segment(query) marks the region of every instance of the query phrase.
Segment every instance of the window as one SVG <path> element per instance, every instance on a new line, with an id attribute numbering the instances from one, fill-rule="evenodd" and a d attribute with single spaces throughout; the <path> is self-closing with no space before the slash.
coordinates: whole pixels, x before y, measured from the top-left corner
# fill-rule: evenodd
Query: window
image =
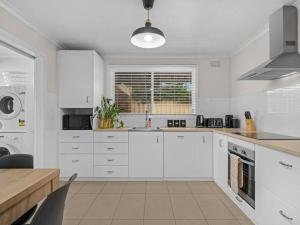
<path id="1" fill-rule="evenodd" d="M 120 68 L 116 70 L 113 70 L 114 82 L 114 97 L 115 101 L 122 113 L 144 113 L 146 110 L 154 114 L 193 114 L 195 111 L 195 68 L 191 67 L 179 68 L 158 68 L 162 66 L 150 68 L 143 68 L 139 67 L 135 68 Z"/>

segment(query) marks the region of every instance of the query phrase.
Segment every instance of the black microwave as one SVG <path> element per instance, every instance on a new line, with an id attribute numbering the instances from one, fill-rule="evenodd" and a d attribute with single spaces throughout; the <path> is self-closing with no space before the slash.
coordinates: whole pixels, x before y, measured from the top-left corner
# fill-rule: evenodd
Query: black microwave
<path id="1" fill-rule="evenodd" d="M 90 115 L 63 115 L 63 130 L 91 130 L 92 128 L 92 116 Z"/>

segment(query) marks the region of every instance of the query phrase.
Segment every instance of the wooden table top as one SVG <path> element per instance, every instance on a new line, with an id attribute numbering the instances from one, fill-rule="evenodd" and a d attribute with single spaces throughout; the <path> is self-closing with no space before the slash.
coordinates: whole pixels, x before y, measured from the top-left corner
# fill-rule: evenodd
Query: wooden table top
<path id="1" fill-rule="evenodd" d="M 0 169 L 0 214 L 12 206 L 16 204 L 25 197 L 29 194 L 37 190 L 50 181 L 59 176 L 59 169 Z"/>

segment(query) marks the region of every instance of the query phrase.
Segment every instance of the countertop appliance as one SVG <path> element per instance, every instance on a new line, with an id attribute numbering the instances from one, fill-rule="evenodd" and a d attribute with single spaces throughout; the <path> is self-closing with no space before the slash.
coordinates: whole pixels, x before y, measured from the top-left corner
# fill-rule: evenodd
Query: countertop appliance
<path id="1" fill-rule="evenodd" d="M 231 167 L 230 162 L 231 162 L 230 157 L 231 153 L 240 157 L 241 164 L 240 165 L 242 168 L 242 177 L 243 183 L 242 187 L 239 187 L 237 200 L 240 201 L 239 197 L 245 200 L 251 207 L 255 209 L 255 152 L 253 148 L 253 150 L 236 144 L 231 142 L 228 142 L 228 184 L 230 188 L 231 181 L 230 183 L 231 175 L 230 177 L 231 172 L 230 169 Z"/>
<path id="2" fill-rule="evenodd" d="M 92 115 L 63 115 L 63 130 L 91 130 L 92 128 Z"/>
<path id="3" fill-rule="evenodd" d="M 233 128 L 233 115 L 226 115 L 225 118 L 225 127 L 228 128 Z"/>
<path id="4" fill-rule="evenodd" d="M 206 127 L 211 128 L 223 128 L 223 118 L 209 118 L 205 119 L 205 121 Z"/>
<path id="5" fill-rule="evenodd" d="M 288 5 L 290 6 L 284 6 L 280 9 L 270 16 L 269 23 L 270 37 L 270 56 L 269 60 L 246 73 L 239 78 L 241 80 L 272 80 L 277 79 L 291 75 L 300 72 L 300 56 L 298 53 L 298 15 L 297 8 L 294 6 Z"/>
<path id="6" fill-rule="evenodd" d="M 246 137 L 259 140 L 300 140 L 300 138 L 298 137 L 289 136 L 285 135 L 278 134 L 265 132 L 234 132 L 234 134 L 240 135 Z"/>
<path id="7" fill-rule="evenodd" d="M 205 125 L 205 120 L 203 115 L 197 115 L 196 120 L 196 127 L 199 128 L 206 126 Z"/>

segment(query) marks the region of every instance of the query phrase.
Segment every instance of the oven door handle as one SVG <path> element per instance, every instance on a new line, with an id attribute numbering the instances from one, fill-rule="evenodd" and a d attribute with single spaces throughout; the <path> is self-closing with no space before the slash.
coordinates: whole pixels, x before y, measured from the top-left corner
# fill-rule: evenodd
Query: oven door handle
<path id="1" fill-rule="evenodd" d="M 255 166 L 255 163 L 250 161 L 246 160 L 240 158 L 240 161 L 245 164 L 252 166 Z"/>

